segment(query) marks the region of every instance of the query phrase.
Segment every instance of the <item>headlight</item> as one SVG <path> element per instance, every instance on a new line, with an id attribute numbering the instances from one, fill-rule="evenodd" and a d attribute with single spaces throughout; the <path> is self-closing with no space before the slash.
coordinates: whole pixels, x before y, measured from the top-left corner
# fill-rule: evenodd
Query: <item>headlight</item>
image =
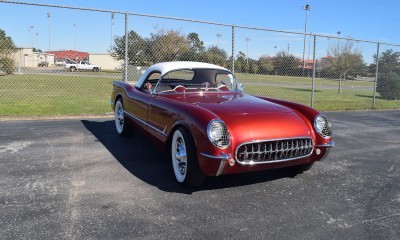
<path id="1" fill-rule="evenodd" d="M 319 115 L 315 118 L 314 123 L 315 128 L 319 135 L 320 135 L 323 137 L 328 137 L 332 136 L 332 132 L 331 125 L 328 120 L 324 115 Z"/>
<path id="2" fill-rule="evenodd" d="M 223 149 L 227 148 L 229 146 L 230 142 L 230 136 L 226 127 L 224 123 L 220 120 L 213 120 L 208 124 L 207 133 L 208 137 L 211 143 L 217 147 Z"/>

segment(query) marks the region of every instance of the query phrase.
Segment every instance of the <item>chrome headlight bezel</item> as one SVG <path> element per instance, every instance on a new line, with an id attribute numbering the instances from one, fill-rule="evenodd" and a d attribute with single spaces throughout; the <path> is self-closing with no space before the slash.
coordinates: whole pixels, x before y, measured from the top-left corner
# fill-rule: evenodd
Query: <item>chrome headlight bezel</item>
<path id="1" fill-rule="evenodd" d="M 214 119 L 209 122 L 209 123 L 207 127 L 207 135 L 210 142 L 215 146 L 221 149 L 225 149 L 229 147 L 230 145 L 230 135 L 226 126 L 224 122 L 219 119 Z"/>
<path id="2" fill-rule="evenodd" d="M 326 116 L 322 114 L 320 114 L 316 116 L 314 120 L 314 127 L 316 131 L 320 136 L 324 138 L 328 138 L 332 137 L 332 129 L 331 124 Z"/>

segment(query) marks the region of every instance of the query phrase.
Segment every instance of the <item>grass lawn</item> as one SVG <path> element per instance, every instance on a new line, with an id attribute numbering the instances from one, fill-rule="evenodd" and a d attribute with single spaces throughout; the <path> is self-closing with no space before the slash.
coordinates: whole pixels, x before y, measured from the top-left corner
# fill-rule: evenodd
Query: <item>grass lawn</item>
<path id="1" fill-rule="evenodd" d="M 100 77 L 79 76 L 31 75 L 26 74 L 24 75 L 15 75 L 0 77 L 0 115 L 7 116 L 30 116 L 53 115 L 72 115 L 95 114 L 104 114 L 111 111 L 109 103 L 109 99 L 112 87 L 112 79 Z"/>
<path id="2" fill-rule="evenodd" d="M 43 116 L 66 115 L 92 115 L 103 114 L 111 112 L 109 101 L 113 79 L 101 75 L 89 76 L 81 74 L 75 76 L 41 75 L 22 75 L 0 76 L 0 116 Z M 249 82 L 245 87 L 245 92 L 251 94 L 289 100 L 309 105 L 311 100 L 311 90 L 298 87 L 296 86 L 312 84 L 310 78 L 278 76 L 238 74 L 239 81 Z M 339 95 L 336 89 L 325 89 L 320 86 L 336 86 L 338 81 L 326 79 L 316 79 L 317 85 L 314 107 L 321 111 L 352 110 L 361 110 L 372 109 L 372 91 L 346 89 Z M 377 93 L 376 109 L 400 109 L 399 101 L 388 101 L 380 98 Z M 371 87 L 373 82 L 345 81 L 342 86 L 352 86 Z M 268 86 L 263 83 L 275 83 L 279 86 Z"/>

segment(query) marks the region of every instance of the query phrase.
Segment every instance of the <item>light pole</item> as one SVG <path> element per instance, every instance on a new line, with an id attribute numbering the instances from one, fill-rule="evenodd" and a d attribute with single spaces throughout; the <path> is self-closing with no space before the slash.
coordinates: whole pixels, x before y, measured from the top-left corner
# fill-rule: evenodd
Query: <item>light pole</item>
<path id="1" fill-rule="evenodd" d="M 115 13 L 112 13 L 111 16 L 111 36 L 110 47 L 112 51 L 113 45 L 113 27 L 114 23 Z"/>
<path id="2" fill-rule="evenodd" d="M 301 10 L 305 10 L 306 14 L 305 23 L 305 31 L 304 35 L 303 52 L 303 71 L 302 69 L 303 74 L 302 74 L 304 77 L 305 65 L 305 53 L 306 43 L 307 29 L 308 17 L 308 13 L 310 10 L 310 6 L 311 5 L 307 4 L 301 8 L 303 9 Z"/>
<path id="3" fill-rule="evenodd" d="M 76 50 L 76 26 L 74 22 L 73 26 L 74 34 L 74 50 Z"/>
<path id="4" fill-rule="evenodd" d="M 338 50 L 337 48 L 338 54 L 340 54 L 341 46 L 340 45 L 341 35 L 341 31 L 339 31 L 337 32 L 338 38 Z"/>
<path id="5" fill-rule="evenodd" d="M 249 70 L 249 61 L 248 48 L 248 44 L 251 39 L 249 38 L 244 39 L 246 40 L 247 44 L 247 51 L 246 55 L 247 67 Z"/>
<path id="6" fill-rule="evenodd" d="M 48 50 L 50 53 L 51 43 L 51 39 L 50 41 L 51 37 L 51 13 L 49 12 L 47 13 L 48 21 Z"/>
<path id="7" fill-rule="evenodd" d="M 219 48 L 219 40 L 221 36 L 222 38 L 222 34 L 218 33 L 216 34 L 217 40 L 217 45 Z"/>
<path id="8" fill-rule="evenodd" d="M 38 38 L 38 32 L 36 32 L 36 48 L 39 49 Z"/>
<path id="9" fill-rule="evenodd" d="M 29 36 L 29 46 L 33 48 L 33 42 L 32 31 L 34 27 L 35 26 L 29 26 L 28 30 Z"/>

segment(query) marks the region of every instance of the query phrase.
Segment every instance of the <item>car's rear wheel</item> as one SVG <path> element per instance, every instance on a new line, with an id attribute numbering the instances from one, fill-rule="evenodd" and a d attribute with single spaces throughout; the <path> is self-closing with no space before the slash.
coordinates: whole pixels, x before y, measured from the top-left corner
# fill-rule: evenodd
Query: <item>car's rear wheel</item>
<path id="1" fill-rule="evenodd" d="M 171 145 L 171 151 L 172 165 L 175 177 L 178 182 L 183 184 L 188 187 L 195 187 L 201 185 L 204 179 L 204 175 L 201 170 L 198 162 L 196 152 L 196 148 L 192 137 L 189 131 L 184 128 L 178 128 L 174 133 L 172 138 Z"/>
<path id="2" fill-rule="evenodd" d="M 125 121 L 124 111 L 123 106 L 122 100 L 120 99 L 118 99 L 115 105 L 114 111 L 115 113 L 115 124 L 117 133 L 122 136 L 128 136 L 132 134 L 133 130 L 132 126 Z"/>
<path id="3" fill-rule="evenodd" d="M 70 67 L 70 71 L 72 72 L 76 71 L 76 68 L 74 67 Z"/>
<path id="4" fill-rule="evenodd" d="M 94 68 L 93 69 L 94 72 L 99 72 L 99 68 L 96 67 Z"/>

